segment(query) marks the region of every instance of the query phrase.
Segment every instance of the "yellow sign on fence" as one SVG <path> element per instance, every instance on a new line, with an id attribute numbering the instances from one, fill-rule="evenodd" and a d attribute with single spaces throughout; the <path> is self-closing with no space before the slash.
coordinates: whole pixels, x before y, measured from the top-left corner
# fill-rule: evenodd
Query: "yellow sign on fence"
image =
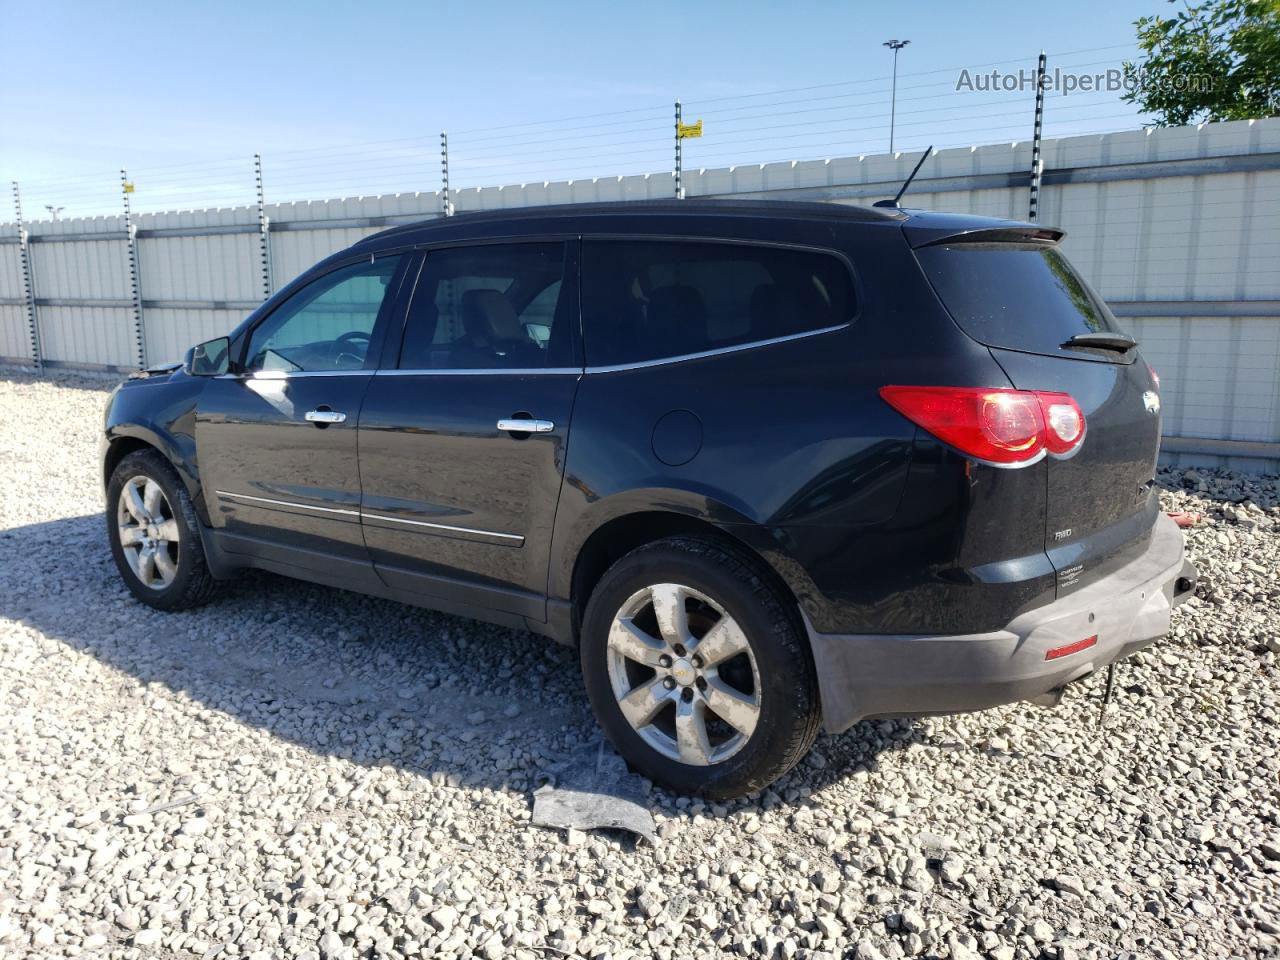
<path id="1" fill-rule="evenodd" d="M 135 187 L 134 183 L 130 182 L 123 182 L 123 191 L 126 193 L 131 193 L 135 192 Z"/>
<path id="2" fill-rule="evenodd" d="M 703 134 L 703 122 L 700 118 L 696 123 L 690 124 L 677 124 L 677 139 L 700 138 Z"/>

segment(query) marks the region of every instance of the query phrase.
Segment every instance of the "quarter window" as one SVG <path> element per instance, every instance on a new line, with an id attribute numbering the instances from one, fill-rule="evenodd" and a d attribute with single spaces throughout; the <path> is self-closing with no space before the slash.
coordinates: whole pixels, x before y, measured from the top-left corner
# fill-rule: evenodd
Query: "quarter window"
<path id="1" fill-rule="evenodd" d="M 427 256 L 411 304 L 399 360 L 400 369 L 428 370 L 531 369 L 571 365 L 573 353 L 574 299 L 561 296 L 565 257 L 563 243 L 532 243 L 483 245 L 432 250 Z"/>
<path id="2" fill-rule="evenodd" d="M 791 249 L 708 242 L 593 240 L 584 245 L 583 276 L 583 321 L 587 364 L 595 366 L 640 362 L 698 353 L 832 327 L 850 321 L 854 311 L 854 291 L 847 267 L 835 256 Z"/>
<path id="3" fill-rule="evenodd" d="M 1111 311 L 1057 249 L 1005 242 L 993 243 L 960 243 L 927 246 L 916 250 L 916 256 L 952 317 L 970 337 L 990 346 L 1050 355 L 1062 355 L 1062 345 L 1078 334 L 1119 331 Z M 1110 352 L 1108 358 L 1123 359 L 1123 354 Z"/>
<path id="4" fill-rule="evenodd" d="M 270 314 L 251 334 L 246 370 L 278 370 L 291 372 L 360 370 L 364 368 L 376 321 L 385 303 L 391 299 L 392 282 L 402 257 L 391 256 L 338 269 L 322 276 L 301 289 Z"/>

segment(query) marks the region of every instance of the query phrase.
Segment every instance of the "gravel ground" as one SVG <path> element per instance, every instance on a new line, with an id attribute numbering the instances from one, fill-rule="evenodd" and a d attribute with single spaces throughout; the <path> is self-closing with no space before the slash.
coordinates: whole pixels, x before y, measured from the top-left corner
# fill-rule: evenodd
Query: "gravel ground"
<path id="1" fill-rule="evenodd" d="M 574 654 L 532 636 L 265 575 L 245 575 L 197 613 L 161 615 L 133 602 L 117 578 L 104 539 L 95 439 L 107 390 L 101 381 L 2 374 L 0 378 L 0 945 L 0 956 L 227 957 L 703 957 L 725 955 L 800 957 L 1246 957 L 1276 955 L 1280 938 L 1280 711 L 1277 707 L 1280 480 L 1208 472 L 1163 472 L 1166 508 L 1203 512 L 1188 546 L 1205 575 L 1199 598 L 1176 612 L 1172 636 L 1124 664 L 1104 730 L 1098 730 L 1101 678 L 1084 683 L 1053 711 L 1022 704 L 961 718 L 864 723 L 842 736 L 821 738 L 807 762 L 761 797 L 718 806 L 651 793 L 660 836 L 653 847 L 624 835 L 552 831 L 530 825 L 531 790 L 598 749 Z"/>

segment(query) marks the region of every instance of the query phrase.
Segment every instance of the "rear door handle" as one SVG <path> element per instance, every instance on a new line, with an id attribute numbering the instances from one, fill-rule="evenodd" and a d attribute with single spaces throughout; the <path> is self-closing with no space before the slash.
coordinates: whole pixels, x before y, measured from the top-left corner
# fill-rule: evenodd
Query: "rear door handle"
<path id="1" fill-rule="evenodd" d="M 497 421 L 497 429 L 506 432 L 541 433 L 547 433 L 554 430 L 554 422 L 548 420 L 517 418 L 501 419 Z"/>
<path id="2" fill-rule="evenodd" d="M 347 414 L 327 409 L 318 409 L 306 412 L 305 419 L 310 422 L 321 424 L 326 424 L 341 423 L 345 422 Z"/>

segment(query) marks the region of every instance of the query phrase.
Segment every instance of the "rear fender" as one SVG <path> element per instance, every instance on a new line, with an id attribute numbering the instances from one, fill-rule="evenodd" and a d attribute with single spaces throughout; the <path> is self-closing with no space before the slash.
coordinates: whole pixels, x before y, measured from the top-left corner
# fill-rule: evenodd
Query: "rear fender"
<path id="1" fill-rule="evenodd" d="M 668 487 L 631 489 L 600 500 L 569 507 L 564 496 L 556 520 L 552 561 L 549 572 L 548 594 L 552 600 L 569 601 L 573 593 L 573 580 L 576 563 L 589 539 L 612 521 L 639 515 L 668 515 L 703 524 L 733 539 L 762 558 L 795 598 L 802 600 L 817 594 L 813 582 L 798 561 L 790 555 L 769 528 L 752 520 L 741 509 L 707 491 Z M 662 524 L 655 524 L 655 531 L 660 530 Z"/>

